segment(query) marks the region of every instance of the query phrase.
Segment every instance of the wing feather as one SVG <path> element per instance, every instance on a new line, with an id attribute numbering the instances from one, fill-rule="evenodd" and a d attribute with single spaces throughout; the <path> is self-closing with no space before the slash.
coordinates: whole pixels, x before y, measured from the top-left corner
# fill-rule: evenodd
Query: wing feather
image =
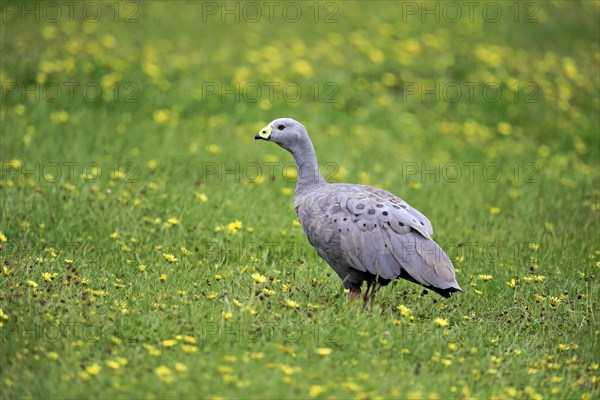
<path id="1" fill-rule="evenodd" d="M 318 193 L 314 193 L 307 202 L 315 211 L 300 207 L 298 215 L 310 242 L 316 245 L 317 251 L 336 271 L 343 278 L 347 267 L 376 275 L 389 280 L 408 275 L 410 279 L 427 286 L 443 289 L 454 288 L 460 290 L 450 259 L 437 243 L 430 238 L 433 233 L 430 221 L 420 212 L 401 199 L 384 190 L 362 185 L 330 184 Z"/>

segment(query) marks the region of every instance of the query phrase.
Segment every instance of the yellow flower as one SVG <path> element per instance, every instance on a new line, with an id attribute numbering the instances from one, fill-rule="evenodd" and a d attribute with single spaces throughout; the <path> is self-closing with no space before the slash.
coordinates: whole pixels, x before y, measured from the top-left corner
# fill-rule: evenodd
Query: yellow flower
<path id="1" fill-rule="evenodd" d="M 147 164 L 148 168 L 153 171 L 157 169 L 158 164 L 157 160 L 153 159 L 152 159 L 147 162 Z"/>
<path id="2" fill-rule="evenodd" d="M 535 251 L 539 250 L 540 246 L 539 244 L 535 243 L 529 243 L 528 246 L 528 248 L 533 250 L 534 251 Z"/>
<path id="3" fill-rule="evenodd" d="M 487 274 L 480 274 L 479 277 L 483 282 L 487 282 L 494 278 L 492 277 L 494 276 Z"/>
<path id="4" fill-rule="evenodd" d="M 38 286 L 38 285 L 35 281 L 29 280 L 28 279 L 27 283 L 30 287 L 37 288 Z"/>
<path id="5" fill-rule="evenodd" d="M 180 373 L 183 373 L 188 371 L 188 367 L 185 364 L 181 363 L 176 363 L 175 366 L 175 370 Z"/>
<path id="6" fill-rule="evenodd" d="M 518 285 L 518 281 L 514 278 L 513 278 L 509 281 L 505 283 L 509 286 L 509 287 L 514 288 Z"/>
<path id="7" fill-rule="evenodd" d="M 162 273 L 159 277 L 159 280 L 162 282 L 166 281 L 167 277 L 167 275 L 163 273 L 163 275 Z"/>
<path id="8" fill-rule="evenodd" d="M 150 355 L 155 356 L 155 357 L 160 355 L 161 353 L 161 351 L 153 346 L 149 344 L 143 344 L 143 347 L 147 350 Z"/>
<path id="9" fill-rule="evenodd" d="M 5 242 L 7 241 L 7 237 L 1 230 L 0 232 L 0 242 Z"/>
<path id="10" fill-rule="evenodd" d="M 52 360 L 56 360 L 59 359 L 59 354 L 57 352 L 51 351 L 52 352 L 48 352 L 47 356 Z"/>
<path id="11" fill-rule="evenodd" d="M 509 123 L 505 122 L 500 122 L 497 126 L 498 131 L 503 135 L 507 135 L 506 136 L 510 135 L 512 131 L 512 127 Z"/>
<path id="12" fill-rule="evenodd" d="M 177 340 L 173 339 L 167 339 L 162 341 L 162 346 L 168 348 L 175 346 L 177 344 Z"/>
<path id="13" fill-rule="evenodd" d="M 299 221 L 300 220 L 294 219 L 292 222 L 293 227 L 301 227 L 301 225 Z"/>
<path id="14" fill-rule="evenodd" d="M 101 367 L 97 364 L 95 363 L 91 365 L 90 365 L 85 368 L 85 372 L 87 372 L 90 376 L 96 375 L 101 371 Z"/>
<path id="15" fill-rule="evenodd" d="M 276 294 L 277 293 L 273 290 L 266 288 L 265 289 L 264 287 L 263 292 L 265 295 L 265 296 L 269 297 Z"/>
<path id="16" fill-rule="evenodd" d="M 0 307 L 0 319 L 7 320 L 9 319 L 9 317 Z"/>
<path id="17" fill-rule="evenodd" d="M 184 335 L 182 338 L 184 342 L 191 344 L 195 344 L 197 343 L 197 339 L 195 337 L 187 335 Z"/>
<path id="18" fill-rule="evenodd" d="M 569 346 L 565 344 L 559 344 L 558 346 L 558 350 L 563 352 L 566 351 L 570 350 L 570 346 Z"/>
<path id="19" fill-rule="evenodd" d="M 297 170 L 296 168 L 285 168 L 283 172 L 284 177 L 290 180 L 294 180 L 296 179 L 298 175 Z"/>
<path id="20" fill-rule="evenodd" d="M 46 272 L 42 274 L 42 275 L 45 281 L 51 281 L 55 279 L 58 275 L 58 273 L 56 272 L 51 274 Z"/>
<path id="21" fill-rule="evenodd" d="M 536 293 L 536 294 L 533 295 L 536 302 L 538 303 L 542 302 L 545 298 L 544 296 Z"/>
<path id="22" fill-rule="evenodd" d="M 324 390 L 322 386 L 318 385 L 313 385 L 309 390 L 309 396 L 312 397 L 316 397 L 320 395 Z"/>
<path id="23" fill-rule="evenodd" d="M 449 323 L 447 319 L 443 319 L 438 317 L 434 319 L 434 323 L 439 327 L 444 327 L 448 325 L 449 325 Z"/>
<path id="24" fill-rule="evenodd" d="M 166 261 L 170 263 L 176 263 L 178 260 L 173 254 L 169 253 L 163 253 L 163 256 Z"/>
<path id="25" fill-rule="evenodd" d="M 285 306 L 292 309 L 296 309 L 299 308 L 299 304 L 297 302 L 290 299 L 286 299 L 285 304 Z"/>
<path id="26" fill-rule="evenodd" d="M 558 297 L 550 296 L 549 299 L 550 305 L 552 308 L 556 308 L 557 307 L 562 303 L 562 299 Z"/>
<path id="27" fill-rule="evenodd" d="M 397 308 L 402 316 L 409 316 L 412 312 L 413 311 L 409 308 L 403 305 L 398 305 Z"/>
<path id="28" fill-rule="evenodd" d="M 206 194 L 204 193 L 196 193 L 196 197 L 199 201 L 204 202 L 208 201 L 208 198 Z"/>
<path id="29" fill-rule="evenodd" d="M 179 224 L 179 220 L 175 217 L 170 217 L 167 221 L 168 224 L 172 226 Z"/>
<path id="30" fill-rule="evenodd" d="M 251 274 L 251 278 L 257 283 L 261 283 L 265 282 L 267 278 L 259 273 L 258 272 Z"/>
<path id="31" fill-rule="evenodd" d="M 492 215 L 496 215 L 500 214 L 501 210 L 499 207 L 491 207 L 489 210 L 489 211 Z"/>
<path id="32" fill-rule="evenodd" d="M 22 161 L 18 159 L 12 159 L 7 163 L 6 167 L 9 169 L 17 170 L 21 169 L 22 165 Z"/>
<path id="33" fill-rule="evenodd" d="M 50 118 L 52 122 L 59 123 L 64 123 L 68 121 L 69 119 L 69 113 L 63 110 L 64 111 L 57 111 L 53 112 L 50 114 Z"/>
<path id="34" fill-rule="evenodd" d="M 213 291 L 210 291 L 205 294 L 205 297 L 210 300 L 215 299 L 217 297 L 217 293 Z"/>
<path id="35" fill-rule="evenodd" d="M 294 61 L 293 66 L 295 72 L 305 77 L 310 77 L 313 73 L 313 69 L 311 65 L 305 60 L 301 59 Z"/>
<path id="36" fill-rule="evenodd" d="M 234 315 L 230 312 L 224 312 L 223 315 L 223 319 L 227 321 L 228 320 L 230 320 L 233 316 Z"/>
<path id="37" fill-rule="evenodd" d="M 145 272 L 147 267 L 145 267 L 147 266 L 142 264 L 138 266 L 138 270 L 141 272 Z"/>
<path id="38" fill-rule="evenodd" d="M 196 352 L 198 348 L 196 347 L 198 346 L 188 345 L 182 345 L 181 347 L 184 352 L 190 354 Z"/>
<path id="39" fill-rule="evenodd" d="M 208 152 L 212 154 L 216 154 L 220 153 L 220 149 L 218 145 L 214 144 L 212 144 L 208 146 Z"/>
<path id="40" fill-rule="evenodd" d="M 237 221 L 232 222 L 227 225 L 227 229 L 229 233 L 235 233 L 240 229 L 241 229 L 243 225 L 241 221 L 235 220 Z"/>
<path id="41" fill-rule="evenodd" d="M 167 367 L 163 365 L 161 365 L 155 369 L 155 374 L 159 376 L 160 377 L 166 377 L 171 375 L 171 370 Z"/>
<path id="42" fill-rule="evenodd" d="M 316 354 L 320 356 L 321 357 L 326 357 L 332 354 L 332 349 L 330 348 L 316 348 L 315 350 Z"/>
<path id="43" fill-rule="evenodd" d="M 108 367 L 113 370 L 117 370 L 121 368 L 121 364 L 119 362 L 112 360 L 106 360 L 105 363 L 107 366 Z"/>
<path id="44" fill-rule="evenodd" d="M 160 124 L 164 124 L 168 122 L 170 118 L 171 113 L 170 110 L 166 109 L 158 109 L 160 110 L 155 110 L 153 113 L 153 118 L 156 123 Z"/>
<path id="45" fill-rule="evenodd" d="M 281 191 L 284 196 L 291 196 L 293 194 L 293 190 L 291 188 L 287 187 L 285 188 L 283 188 L 282 191 Z"/>

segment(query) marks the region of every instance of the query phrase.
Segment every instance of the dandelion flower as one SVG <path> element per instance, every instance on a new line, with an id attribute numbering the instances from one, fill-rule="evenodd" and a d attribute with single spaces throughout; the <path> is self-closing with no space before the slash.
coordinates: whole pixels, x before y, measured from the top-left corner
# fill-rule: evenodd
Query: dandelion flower
<path id="1" fill-rule="evenodd" d="M 444 327 L 449 325 L 449 323 L 447 319 L 443 319 L 438 317 L 434 319 L 434 323 L 439 327 Z"/>
<path id="2" fill-rule="evenodd" d="M 545 300 L 545 297 L 542 295 L 536 293 L 536 294 L 533 295 L 534 298 L 537 303 L 539 303 Z"/>
<path id="3" fill-rule="evenodd" d="M 177 340 L 173 339 L 165 339 L 167 340 L 163 340 L 162 343 L 163 347 L 169 348 L 174 346 L 177 344 Z"/>
<path id="4" fill-rule="evenodd" d="M 241 221 L 237 220 L 233 222 L 232 222 L 227 225 L 227 230 L 228 232 L 233 234 L 237 233 L 238 230 L 242 228 L 243 225 Z"/>
<path id="5" fill-rule="evenodd" d="M 106 366 L 113 370 L 117 370 L 121 368 L 121 364 L 116 361 L 112 360 L 106 360 L 105 362 Z"/>
<path id="6" fill-rule="evenodd" d="M 290 299 L 286 299 L 285 304 L 285 306 L 292 309 L 296 309 L 299 308 L 299 303 Z"/>
<path id="7" fill-rule="evenodd" d="M 172 226 L 179 224 L 179 222 L 178 218 L 174 217 L 170 217 L 167 221 L 168 224 Z"/>
<path id="8" fill-rule="evenodd" d="M 204 193 L 196 193 L 196 197 L 198 201 L 203 202 L 207 202 L 208 200 L 208 198 L 206 194 Z"/>
<path id="9" fill-rule="evenodd" d="M 558 307 L 562 302 L 562 299 L 558 297 L 550 296 L 549 298 L 549 302 L 551 307 L 554 308 Z"/>
<path id="10" fill-rule="evenodd" d="M 267 278 L 259 273 L 258 272 L 251 274 L 251 278 L 257 283 L 261 283 L 265 282 Z"/>
<path id="11" fill-rule="evenodd" d="M 87 372 L 90 376 L 96 375 L 101 371 L 101 367 L 97 364 L 95 363 L 90 365 L 85 368 L 85 372 Z"/>
<path id="12" fill-rule="evenodd" d="M 197 346 L 189 345 L 182 345 L 181 347 L 184 352 L 188 354 L 194 353 L 197 352 L 198 349 Z"/>
<path id="13" fill-rule="evenodd" d="M 162 253 L 163 257 L 166 261 L 170 263 L 174 263 L 178 262 L 178 260 L 173 254 L 169 253 Z"/>
<path id="14" fill-rule="evenodd" d="M 397 308 L 402 316 L 409 316 L 412 312 L 413 311 L 409 308 L 403 305 L 398 305 Z"/>
<path id="15" fill-rule="evenodd" d="M 313 385 L 309 390 L 309 396 L 312 397 L 316 397 L 320 395 L 324 390 L 322 386 L 318 385 Z"/>
<path id="16" fill-rule="evenodd" d="M 188 367 L 185 364 L 181 363 L 176 363 L 175 366 L 175 370 L 180 373 L 183 373 L 188 371 Z"/>
<path id="17" fill-rule="evenodd" d="M 326 357 L 332 354 L 332 349 L 330 348 L 316 348 L 315 350 L 316 354 L 320 356 L 321 357 Z"/>
<path id="18" fill-rule="evenodd" d="M 159 376 L 159 378 L 163 379 L 163 381 L 166 377 L 167 379 L 170 378 L 172 373 L 170 369 L 167 367 L 163 365 L 161 365 L 155 369 L 155 374 Z"/>

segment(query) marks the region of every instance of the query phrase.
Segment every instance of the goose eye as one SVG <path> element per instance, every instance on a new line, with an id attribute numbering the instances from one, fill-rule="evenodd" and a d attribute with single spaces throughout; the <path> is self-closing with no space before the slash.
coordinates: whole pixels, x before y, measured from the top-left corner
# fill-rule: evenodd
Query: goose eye
<path id="1" fill-rule="evenodd" d="M 284 130 L 285 126 L 282 124 L 281 124 L 277 126 L 277 129 L 280 130 Z"/>

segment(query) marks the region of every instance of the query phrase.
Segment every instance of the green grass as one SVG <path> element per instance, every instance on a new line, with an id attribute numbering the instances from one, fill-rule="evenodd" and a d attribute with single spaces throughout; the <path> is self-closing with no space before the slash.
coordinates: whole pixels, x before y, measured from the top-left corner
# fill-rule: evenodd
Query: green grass
<path id="1" fill-rule="evenodd" d="M 84 22 L 79 8 L 74 22 L 64 16 L 57 22 L 21 18 L 20 3 L 2 2 L 0 144 L 2 165 L 0 223 L 3 267 L 0 279 L 0 398 L 54 397 L 415 398 L 597 398 L 599 394 L 599 165 L 599 3 L 543 2 L 521 3 L 516 23 L 511 2 L 492 3 L 503 9 L 503 19 L 490 24 L 477 12 L 471 22 L 465 15 L 457 23 L 412 15 L 398 4 L 320 3 L 316 23 L 313 3 L 298 3 L 304 16 L 295 24 L 276 14 L 273 22 L 232 21 L 209 13 L 212 2 L 120 2 L 118 21 L 107 3 L 98 23 Z M 372 308 L 348 300 L 336 275 L 314 252 L 295 222 L 292 193 L 294 184 L 290 155 L 271 143 L 253 141 L 254 133 L 275 117 L 291 116 L 306 124 L 328 180 L 369 183 L 391 190 L 431 218 L 437 240 L 452 258 L 463 293 L 446 300 L 404 280 L 382 288 Z M 304 92 L 295 103 L 276 89 L 272 102 L 267 95 L 268 82 L 297 84 Z M 493 101 L 478 89 L 468 99 L 468 82 L 499 86 L 501 95 Z M 102 99 L 76 89 L 72 100 L 67 94 L 67 81 L 102 88 Z M 406 92 L 419 85 L 434 89 L 439 99 Z M 240 95 L 206 92 L 213 88 L 235 89 L 238 82 Z M 51 83 L 61 84 L 64 93 L 52 102 Z M 440 88 L 464 90 L 458 102 Z M 333 10 L 338 22 L 324 23 L 325 14 Z M 533 12 L 534 21 L 525 24 L 523 12 Z M 252 91 L 252 81 L 264 90 L 261 96 Z M 130 12 L 139 22 L 124 23 Z"/>

